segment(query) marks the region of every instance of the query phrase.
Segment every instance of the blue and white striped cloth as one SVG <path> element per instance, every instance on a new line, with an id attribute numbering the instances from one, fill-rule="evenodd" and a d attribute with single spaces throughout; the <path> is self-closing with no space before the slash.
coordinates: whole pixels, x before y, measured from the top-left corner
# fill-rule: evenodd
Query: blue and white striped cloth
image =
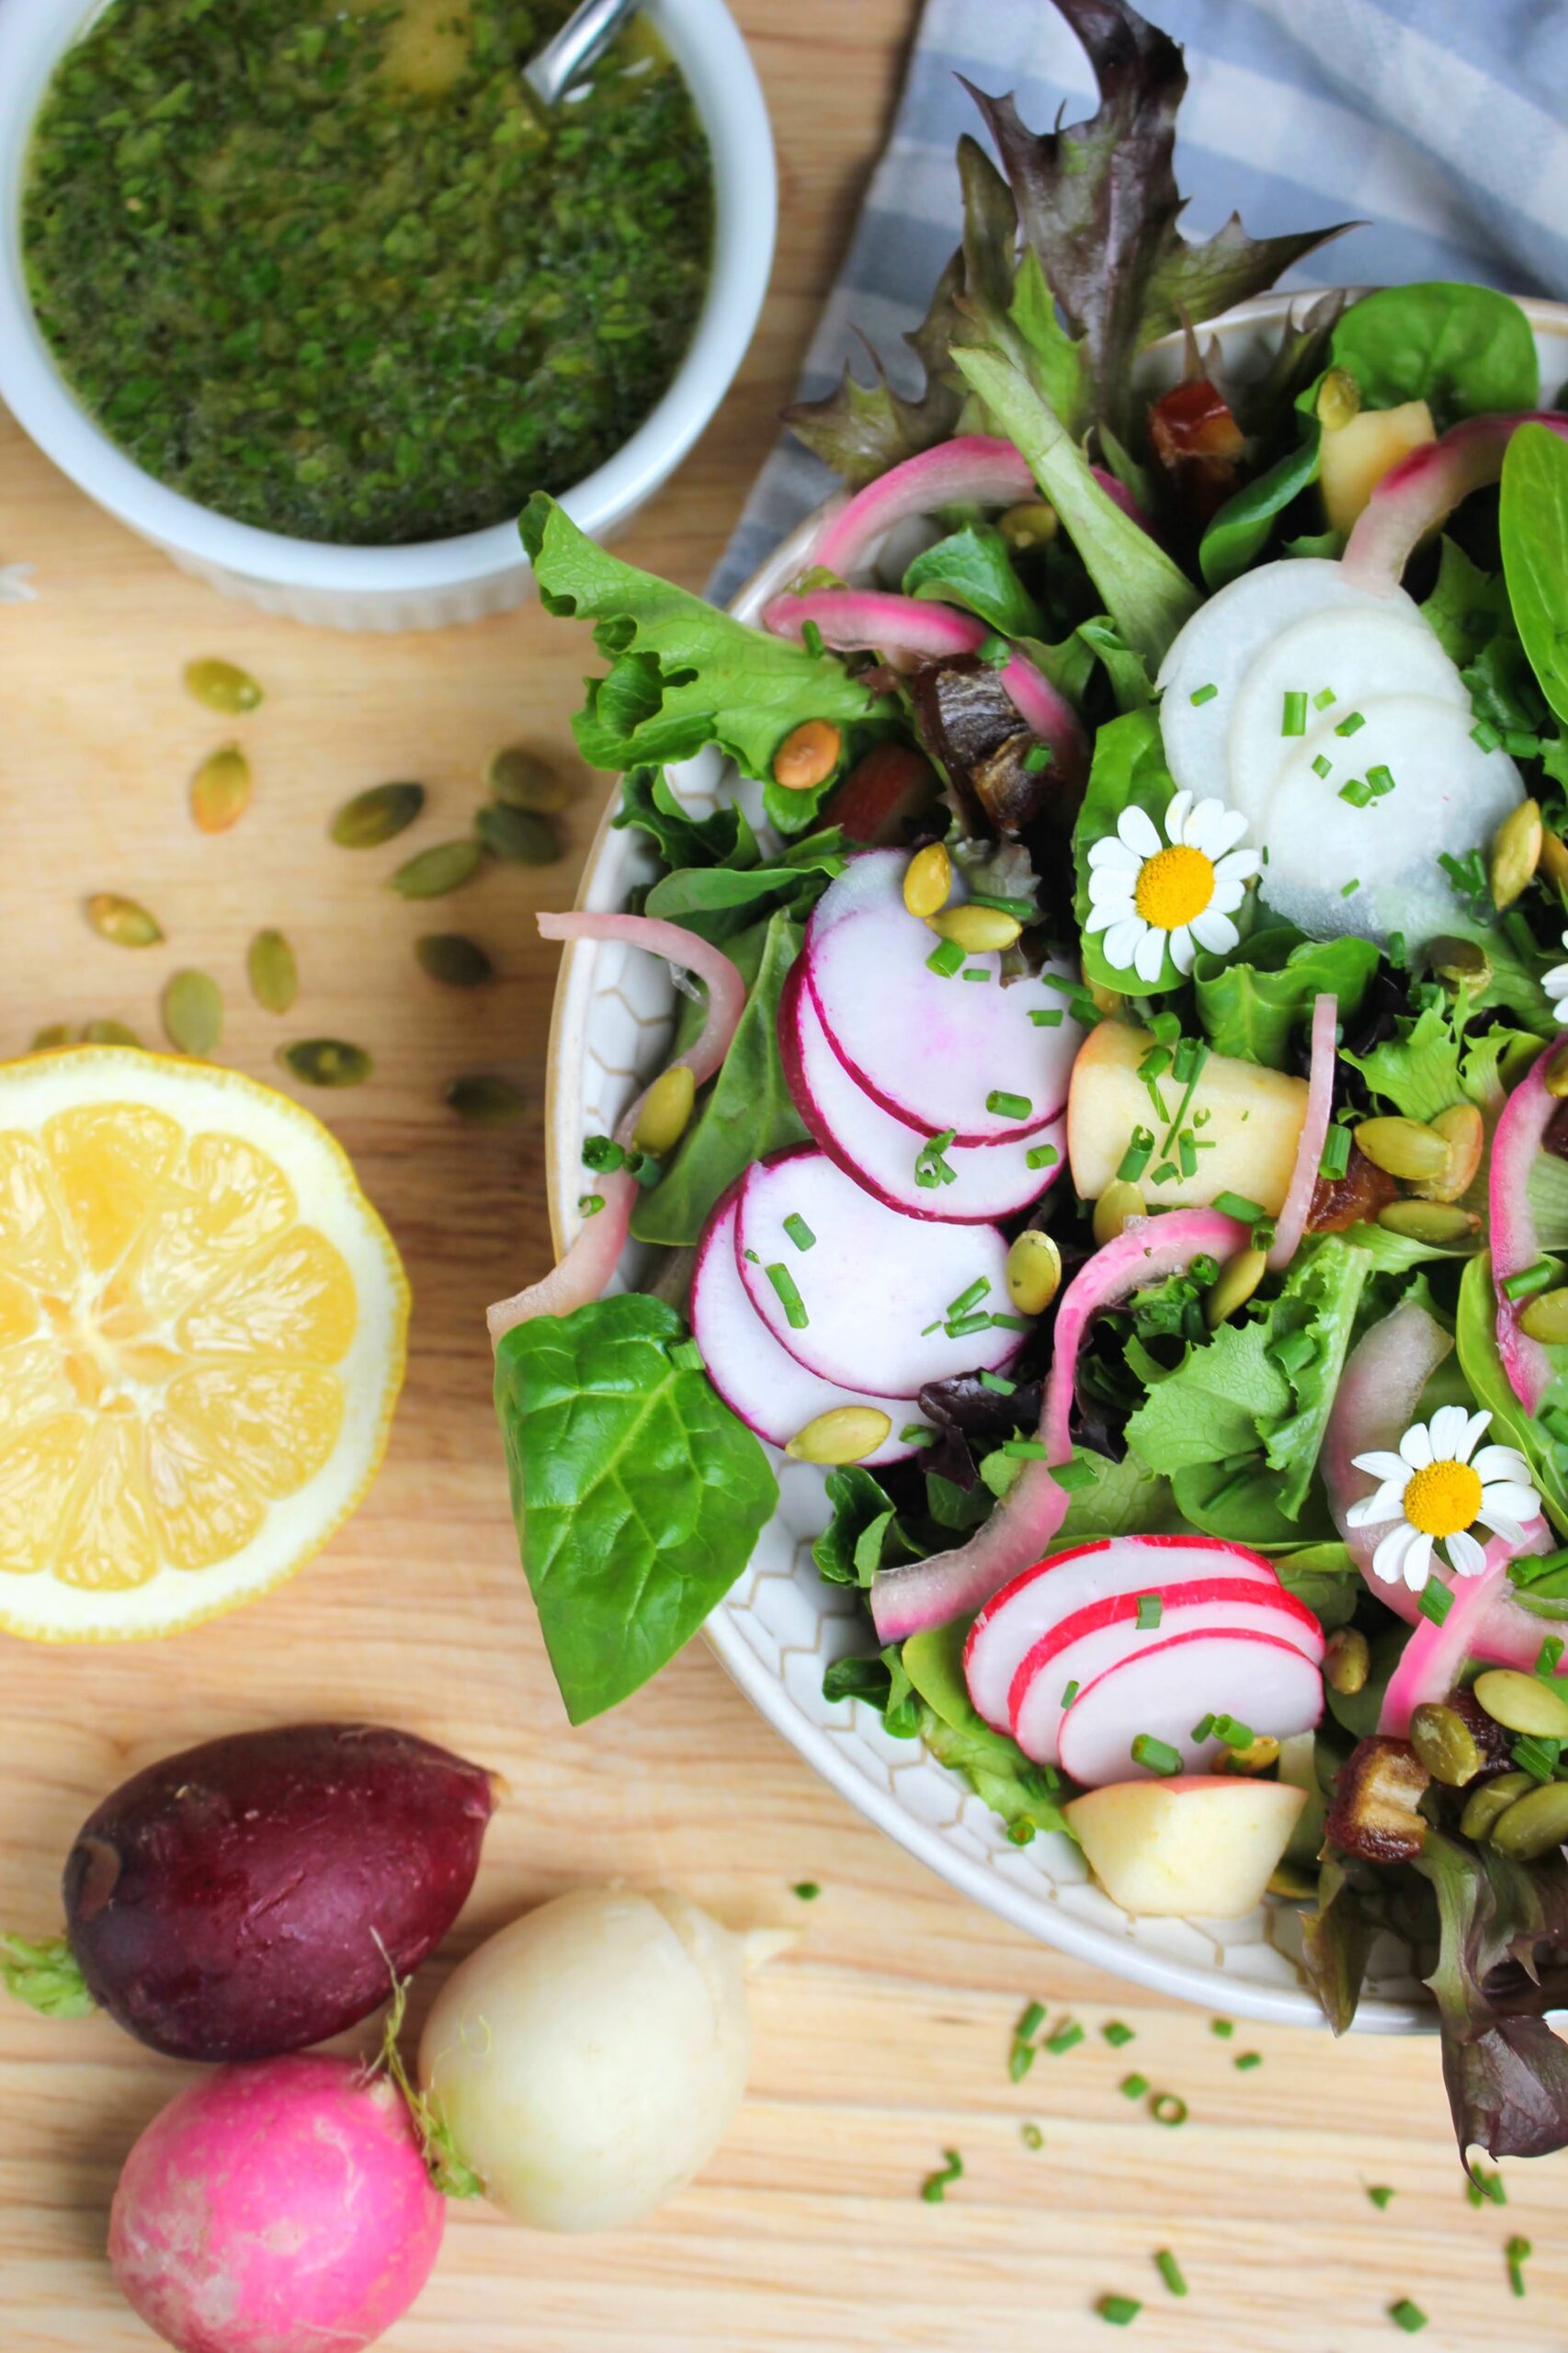
<path id="1" fill-rule="evenodd" d="M 1211 234 L 1234 209 L 1256 236 L 1354 217 L 1367 222 L 1285 277 L 1285 285 L 1394 283 L 1430 278 L 1476 280 L 1517 292 L 1568 297 L 1568 0 L 1143 0 L 1144 11 L 1184 45 L 1190 85 L 1181 111 L 1176 165 L 1190 237 Z M 953 156 L 960 132 L 982 129 L 959 72 L 991 92 L 1016 91 L 1026 121 L 1044 128 L 1062 107 L 1076 120 L 1096 105 L 1088 61 L 1049 0 L 927 0 L 892 140 L 879 165 L 845 265 L 812 344 L 800 391 L 808 398 L 828 391 L 864 333 L 901 381 L 902 334 L 923 315 L 931 287 L 956 242 L 960 203 Z M 708 592 L 723 601 L 833 483 L 825 470 L 786 438 L 765 467 Z"/>

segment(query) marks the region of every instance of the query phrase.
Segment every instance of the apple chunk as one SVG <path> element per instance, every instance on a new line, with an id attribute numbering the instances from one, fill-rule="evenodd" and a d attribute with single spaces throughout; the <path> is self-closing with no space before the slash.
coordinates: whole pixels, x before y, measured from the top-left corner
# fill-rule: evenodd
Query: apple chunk
<path id="1" fill-rule="evenodd" d="M 1306 1801 L 1305 1790 L 1279 1782 L 1240 1778 L 1194 1775 L 1109 1784 L 1071 1801 L 1063 1812 L 1106 1894 L 1131 1915 L 1227 1919 L 1243 1916 L 1259 1903 Z"/>
<path id="2" fill-rule="evenodd" d="M 1306 1108 L 1305 1081 L 1243 1060 L 1210 1053 L 1205 1062 L 1184 1120 L 1207 1147 L 1198 1152 L 1196 1172 L 1156 1186 L 1150 1179 L 1166 1157 L 1158 1148 L 1142 1182 L 1152 1206 L 1207 1207 L 1226 1190 L 1257 1203 L 1272 1216 L 1280 1210 L 1290 1185 Z M 1155 1118 L 1149 1090 L 1137 1072 L 1156 1040 L 1143 1029 L 1108 1019 L 1095 1028 L 1080 1050 L 1072 1071 L 1067 1116 L 1067 1143 L 1073 1182 L 1081 1199 L 1096 1200 L 1116 1176 L 1137 1127 L 1152 1127 Z M 1181 1101 L 1167 1075 L 1160 1086 L 1173 1116 Z"/>
<path id="3" fill-rule="evenodd" d="M 1436 440 L 1436 428 L 1426 402 L 1415 400 L 1383 410 L 1362 410 L 1337 429 L 1323 431 L 1320 446 L 1320 482 L 1326 518 L 1331 528 L 1348 534 L 1381 479 L 1414 449 Z"/>

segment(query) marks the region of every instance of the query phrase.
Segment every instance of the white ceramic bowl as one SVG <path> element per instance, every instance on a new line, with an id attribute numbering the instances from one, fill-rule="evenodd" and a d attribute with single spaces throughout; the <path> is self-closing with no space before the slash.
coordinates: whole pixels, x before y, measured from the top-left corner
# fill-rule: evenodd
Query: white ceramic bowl
<path id="1" fill-rule="evenodd" d="M 380 631 L 437 627 L 497 612 L 523 600 L 532 583 L 513 521 L 447 540 L 394 547 L 340 547 L 273 534 L 212 513 L 145 474 L 93 423 L 66 385 L 38 327 L 27 294 L 20 246 L 20 196 L 31 123 L 56 63 L 104 5 L 71 6 L 64 0 L 2 0 L 0 30 L 0 397 L 37 444 L 86 494 L 187 570 L 266 610 L 319 626 Z M 602 538 L 626 521 L 672 473 L 716 412 L 747 349 L 769 278 L 777 222 L 776 170 L 769 119 L 751 56 L 722 0 L 646 0 L 645 14 L 668 45 L 687 81 L 710 143 L 716 220 L 711 277 L 688 350 L 664 396 L 616 456 L 564 495 L 562 503 L 584 530 Z"/>
<path id="2" fill-rule="evenodd" d="M 1230 2013 L 1282 2023 L 1323 2025 L 1322 2012 L 1299 1973 L 1296 1911 L 1271 1899 L 1244 1921 L 1132 1919 L 1090 1883 L 1078 1849 L 1063 1836 L 1039 1836 L 1025 1849 L 1010 1845 L 994 1815 L 916 1743 L 889 1738 L 876 1711 L 858 1700 L 829 1706 L 821 1696 L 823 1667 L 837 1654 L 871 1649 L 872 1633 L 851 1592 L 820 1580 L 809 1545 L 826 1521 L 822 1472 L 775 1455 L 782 1499 L 740 1579 L 707 1621 L 707 1636 L 722 1663 L 768 1721 L 861 1812 L 960 1890 L 1025 1930 L 1126 1979 Z M 584 1137 L 609 1131 L 633 1094 L 663 1061 L 676 995 L 663 962 L 619 946 L 582 944 L 566 949 L 555 1004 L 548 1096 L 550 1199 L 558 1250 L 576 1229 Z M 1432 2014 L 1405 1949 L 1391 1942 L 1375 1954 L 1357 2027 L 1393 2033 L 1431 2028 Z M 608 815 L 585 868 L 579 904 L 613 910 L 653 871 L 641 835 L 609 829 Z M 1228 366 L 1243 373 L 1262 364 L 1290 301 L 1265 295 L 1202 330 L 1221 336 Z M 748 620 L 807 563 L 823 515 L 798 529 L 736 598 L 733 609 Z M 1549 389 L 1568 376 L 1568 306 L 1527 301 Z M 733 776 L 710 753 L 668 773 L 694 807 L 711 808 Z M 1175 337 L 1146 355 L 1150 386 L 1175 380 L 1182 360 Z M 635 1278 L 635 1245 L 622 1268 Z"/>

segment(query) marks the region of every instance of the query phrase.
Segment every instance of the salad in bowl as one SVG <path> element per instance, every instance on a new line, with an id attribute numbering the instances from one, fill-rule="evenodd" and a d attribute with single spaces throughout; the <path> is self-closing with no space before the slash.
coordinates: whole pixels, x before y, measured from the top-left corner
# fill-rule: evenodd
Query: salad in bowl
<path id="1" fill-rule="evenodd" d="M 860 1629 L 826 1677 L 992 1807 L 1011 1843 L 1075 1852 L 1103 1903 L 1137 1922 L 1296 1915 L 1301 1975 L 1340 2030 L 1391 1937 L 1433 1997 L 1460 2147 L 1537 2154 L 1568 2143 L 1568 2053 L 1546 2020 L 1568 1997 L 1568 438 L 1526 310 L 1491 290 L 1446 284 L 1256 301 L 1320 237 L 1184 239 L 1171 164 L 1181 55 L 1127 5 L 1057 0 L 1092 56 L 1103 103 L 1088 122 L 1032 133 L 1006 98 L 976 97 L 1000 162 L 963 141 L 964 238 L 915 336 L 923 388 L 846 382 L 789 420 L 847 483 L 775 563 L 745 621 L 607 555 L 540 497 L 522 526 L 545 606 L 592 621 L 606 662 L 574 724 L 586 757 L 623 776 L 612 824 L 638 845 L 623 904 L 540 919 L 546 937 L 666 965 L 680 994 L 667 1051 L 619 1116 L 586 1139 L 558 1267 L 491 1313 L 498 1401 L 527 1573 L 569 1715 L 583 1722 L 638 1688 L 722 1601 L 802 1481 L 817 1501 L 813 1563 Z"/>

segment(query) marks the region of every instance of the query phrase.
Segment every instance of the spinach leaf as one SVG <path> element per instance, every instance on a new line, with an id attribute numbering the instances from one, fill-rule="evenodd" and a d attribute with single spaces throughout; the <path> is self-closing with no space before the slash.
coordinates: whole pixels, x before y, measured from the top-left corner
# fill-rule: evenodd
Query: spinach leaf
<path id="1" fill-rule="evenodd" d="M 1082 1446 L 1074 1453 L 1075 1468 L 1090 1474 L 1088 1483 L 1074 1488 L 1065 1518 L 1054 1541 L 1057 1549 L 1110 1535 L 1191 1532 L 1178 1511 L 1168 1480 L 1149 1471 L 1131 1449 L 1119 1462 Z"/>
<path id="2" fill-rule="evenodd" d="M 781 864 L 736 869 L 725 867 L 684 868 L 664 877 L 648 893 L 644 912 L 653 916 L 687 924 L 692 917 L 754 910 L 783 894 L 789 896 L 792 910 L 800 914 L 844 868 L 846 861 L 836 827 L 815 838 L 822 846 Z"/>
<path id="3" fill-rule="evenodd" d="M 1203 534 L 1198 561 L 1208 587 L 1214 592 L 1248 569 L 1264 551 L 1278 518 L 1302 491 L 1318 479 L 1320 458 L 1320 429 L 1314 422 L 1307 438 L 1229 499 L 1213 517 Z"/>
<path id="4" fill-rule="evenodd" d="M 1094 616 L 1082 622 L 1074 635 L 1078 642 L 1088 649 L 1106 671 L 1119 714 L 1143 708 L 1153 701 L 1153 688 L 1146 662 L 1127 645 L 1107 616 Z"/>
<path id="5" fill-rule="evenodd" d="M 1114 834 L 1122 810 L 1136 802 L 1159 824 L 1176 789 L 1165 761 L 1158 717 L 1152 708 L 1128 712 L 1096 732 L 1089 782 L 1073 834 L 1075 872 L 1074 912 L 1081 929 L 1090 921 L 1089 850 L 1095 840 Z M 1141 993 L 1155 993 L 1178 986 L 1182 979 L 1167 951 L 1159 976 L 1147 989 L 1128 969 L 1110 966 L 1104 950 L 1104 933 L 1083 928 L 1081 946 L 1085 979 L 1126 993 L 1131 984 Z"/>
<path id="6" fill-rule="evenodd" d="M 524 1566 L 555 1676 L 573 1724 L 593 1718 L 635 1691 L 685 1643 L 745 1567 L 758 1532 L 778 1505 L 778 1487 L 761 1444 L 721 1400 L 703 1372 L 673 1364 L 669 1348 L 686 1334 L 674 1309 L 646 1295 L 624 1294 L 589 1303 L 563 1318 L 538 1316 L 506 1334 L 496 1352 L 494 1389 Z"/>
<path id="7" fill-rule="evenodd" d="M 1153 1389 L 1126 1425 L 1126 1442 L 1150 1471 L 1168 1475 L 1251 1453 L 1258 1448 L 1262 1429 L 1283 1420 L 1291 1404 L 1290 1383 L 1268 1353 L 1269 1333 L 1265 1321 L 1251 1319 L 1221 1324 L 1210 1341 L 1190 1347 L 1181 1365 Z"/>
<path id="8" fill-rule="evenodd" d="M 1568 722 L 1568 446 L 1545 426 L 1527 425 L 1517 429 L 1505 451 L 1500 507 L 1500 537 L 1506 585 L 1519 636 L 1548 704 L 1559 721 Z"/>
<path id="9" fill-rule="evenodd" d="M 1492 1410 L 1492 1439 L 1516 1446 L 1529 1464 L 1532 1480 L 1558 1531 L 1568 1535 L 1568 1449 L 1551 1436 L 1543 1416 L 1560 1417 L 1568 1401 L 1568 1350 L 1551 1348 L 1553 1374 L 1540 1416 L 1528 1415 L 1508 1381 L 1495 1341 L 1496 1308 L 1490 1253 L 1482 1251 L 1470 1259 L 1460 1280 L 1454 1339 L 1460 1367 L 1478 1406 Z"/>
<path id="10" fill-rule="evenodd" d="M 813 1542 L 812 1556 L 822 1576 L 830 1583 L 869 1586 L 879 1567 L 901 1565 L 921 1557 L 920 1549 L 897 1518 L 893 1503 L 872 1472 L 859 1465 L 847 1465 L 829 1472 L 825 1492 L 833 1515 L 826 1530 Z"/>
<path id="11" fill-rule="evenodd" d="M 1356 1018 L 1377 970 L 1380 953 L 1373 943 L 1351 937 L 1327 941 L 1309 941 L 1290 926 L 1276 926 L 1256 932 L 1228 959 L 1201 950 L 1194 961 L 1193 977 L 1199 1019 L 1215 1052 L 1278 1069 L 1290 1069 L 1291 1032 L 1310 1021 L 1316 995 L 1330 992 L 1337 997 L 1341 1023 Z"/>
<path id="12" fill-rule="evenodd" d="M 1186 1518 L 1203 1533 L 1264 1552 L 1300 1549 L 1304 1541 L 1330 1540 L 1335 1532 L 1326 1508 L 1313 1489 L 1310 1507 L 1299 1522 L 1287 1518 L 1278 1506 L 1278 1479 L 1269 1471 L 1261 1453 L 1254 1451 L 1210 1463 L 1194 1464 L 1173 1474 L 1172 1485 L 1176 1503 Z"/>
<path id="13" fill-rule="evenodd" d="M 907 566 L 902 585 L 905 595 L 942 600 L 971 611 L 994 631 L 1011 639 L 1041 635 L 1047 625 L 1045 614 L 1019 580 L 1006 540 L 996 527 L 971 523 L 924 551 Z"/>
<path id="14" fill-rule="evenodd" d="M 1345 1863 L 1331 1854 L 1321 1870 L 1316 1911 L 1301 1914 L 1302 1968 L 1335 2036 L 1346 2033 L 1355 2019 L 1372 1952 L 1382 1927 L 1373 1908 L 1362 1902 L 1362 1891 L 1347 1877 Z"/>
<path id="15" fill-rule="evenodd" d="M 1332 361 L 1354 376 L 1369 406 L 1384 408 L 1418 399 L 1427 400 L 1439 431 L 1459 419 L 1484 414 L 1532 409 L 1540 403 L 1539 367 L 1533 334 L 1522 310 L 1510 298 L 1480 286 L 1429 282 L 1380 290 L 1353 303 L 1338 323 L 1332 340 Z"/>
<path id="16" fill-rule="evenodd" d="M 633 1211 L 631 1232 L 638 1240 L 674 1247 L 695 1244 L 718 1197 L 751 1163 L 770 1152 L 809 1140 L 790 1097 L 778 1042 L 778 1008 L 786 976 L 801 948 L 802 930 L 782 911 L 727 945 L 726 950 L 750 978 L 749 996 L 727 1053 L 658 1184 L 641 1194 Z"/>
<path id="17" fill-rule="evenodd" d="M 688 809 L 673 790 L 660 767 L 639 763 L 623 775 L 620 803 L 610 822 L 616 829 L 636 828 L 650 835 L 665 864 L 674 869 L 715 866 L 744 868 L 755 864 L 758 854 L 752 828 L 738 803 L 727 801 L 705 817 Z"/>

